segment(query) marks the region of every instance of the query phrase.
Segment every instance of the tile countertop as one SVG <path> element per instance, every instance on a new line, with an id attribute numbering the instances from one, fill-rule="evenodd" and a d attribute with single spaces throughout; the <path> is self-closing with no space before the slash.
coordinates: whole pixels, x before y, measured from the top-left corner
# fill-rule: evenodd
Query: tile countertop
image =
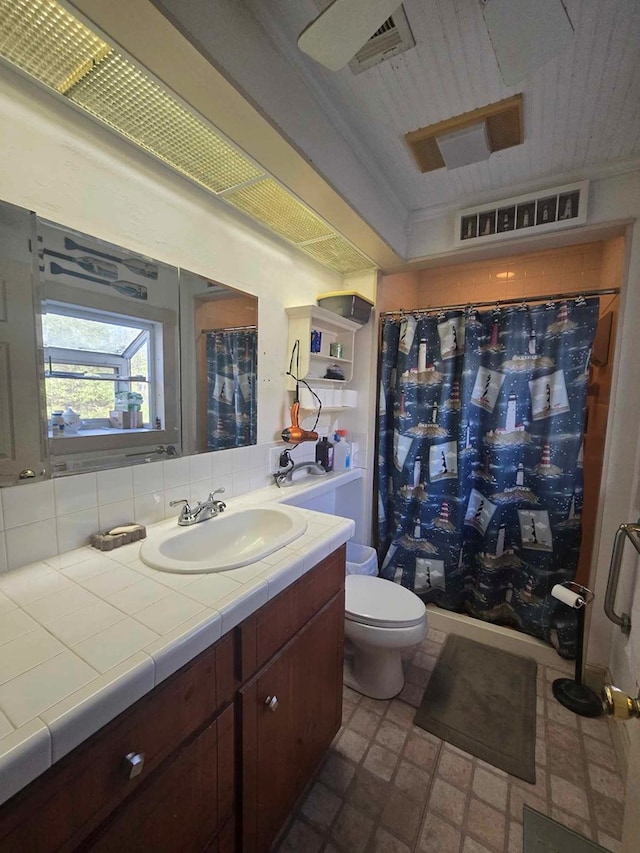
<path id="1" fill-rule="evenodd" d="M 287 546 L 257 562 L 222 573 L 183 575 L 156 571 L 139 560 L 140 541 L 105 553 L 86 546 L 0 575 L 0 803 L 6 801 L 29 782 L 276 595 L 353 536 L 355 525 L 351 520 L 298 508 L 307 520 L 307 532 Z M 363 476 L 358 469 L 283 489 L 271 486 L 229 501 L 229 508 L 306 499 Z M 176 528 L 175 518 L 149 527 L 150 532 Z"/>

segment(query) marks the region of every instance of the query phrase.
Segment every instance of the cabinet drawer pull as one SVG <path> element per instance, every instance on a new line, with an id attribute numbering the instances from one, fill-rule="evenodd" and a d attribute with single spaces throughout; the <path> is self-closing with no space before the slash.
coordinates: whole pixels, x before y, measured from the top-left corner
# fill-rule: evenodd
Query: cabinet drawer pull
<path id="1" fill-rule="evenodd" d="M 144 767 L 144 753 L 131 752 L 125 756 L 124 763 L 127 775 L 130 780 L 140 775 Z"/>
<path id="2" fill-rule="evenodd" d="M 270 711 L 275 712 L 278 706 L 278 700 L 277 696 L 273 695 L 274 696 L 267 696 L 264 703 Z"/>

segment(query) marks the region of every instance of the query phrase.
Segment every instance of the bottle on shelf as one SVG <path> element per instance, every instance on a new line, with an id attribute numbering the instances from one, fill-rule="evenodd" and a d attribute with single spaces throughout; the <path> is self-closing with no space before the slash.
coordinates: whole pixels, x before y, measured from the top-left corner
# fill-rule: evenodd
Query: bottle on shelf
<path id="1" fill-rule="evenodd" d="M 315 458 L 324 468 L 327 472 L 333 470 L 334 460 L 334 446 L 325 435 L 316 445 Z"/>
<path id="2" fill-rule="evenodd" d="M 339 429 L 335 431 L 334 440 L 334 470 L 339 471 L 349 470 L 351 467 L 351 444 L 346 440 L 347 430 L 343 429 Z"/>
<path id="3" fill-rule="evenodd" d="M 63 414 L 62 410 L 58 410 L 53 412 L 51 418 L 52 436 L 55 437 L 63 436 L 65 431 L 65 423 L 63 418 Z"/>

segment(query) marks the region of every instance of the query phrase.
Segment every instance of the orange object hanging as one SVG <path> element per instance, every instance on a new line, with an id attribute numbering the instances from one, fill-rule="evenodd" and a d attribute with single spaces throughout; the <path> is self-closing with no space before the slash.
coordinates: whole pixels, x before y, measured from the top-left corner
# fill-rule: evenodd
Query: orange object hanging
<path id="1" fill-rule="evenodd" d="M 281 436 L 284 442 L 295 445 L 309 441 L 318 441 L 318 436 L 317 432 L 310 430 L 305 430 L 299 426 L 299 413 L 300 405 L 297 399 L 291 406 L 291 425 L 282 431 Z"/>

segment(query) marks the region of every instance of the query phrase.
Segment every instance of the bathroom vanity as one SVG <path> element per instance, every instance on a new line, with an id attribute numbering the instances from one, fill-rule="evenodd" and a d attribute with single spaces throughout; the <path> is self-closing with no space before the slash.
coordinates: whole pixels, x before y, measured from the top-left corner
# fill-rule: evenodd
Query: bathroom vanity
<path id="1" fill-rule="evenodd" d="M 267 851 L 340 726 L 341 715 L 344 608 L 345 549 L 344 544 L 299 578 L 56 763 L 0 808 L 0 852 L 63 850 L 132 851 Z"/>

